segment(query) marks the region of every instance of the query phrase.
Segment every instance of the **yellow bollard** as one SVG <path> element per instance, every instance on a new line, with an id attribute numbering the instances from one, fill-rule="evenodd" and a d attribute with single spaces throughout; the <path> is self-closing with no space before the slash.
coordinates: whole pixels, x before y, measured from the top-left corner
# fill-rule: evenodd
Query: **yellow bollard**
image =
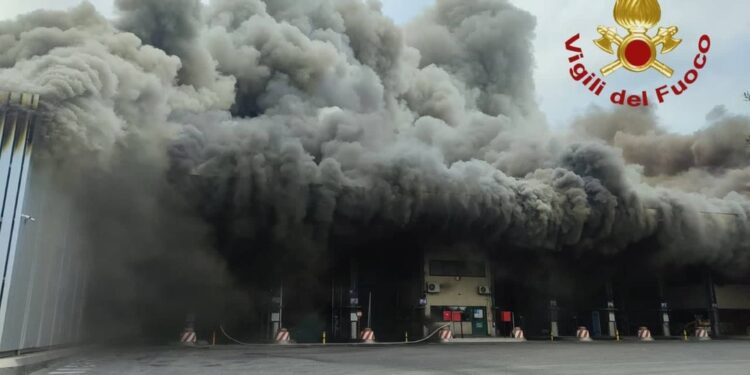
<path id="1" fill-rule="evenodd" d="M 617 342 L 621 341 L 620 336 L 619 330 L 616 330 L 616 341 L 619 341 Z"/>
<path id="2" fill-rule="evenodd" d="M 322 334 L 322 343 L 325 344 L 326 344 L 326 331 L 323 331 Z"/>
<path id="3" fill-rule="evenodd" d="M 684 329 L 683 334 L 684 341 L 688 341 L 688 335 L 686 329 L 685 331 Z"/>
<path id="4" fill-rule="evenodd" d="M 408 331 L 406 332 L 405 333 L 405 342 L 407 342 L 408 344 L 409 340 L 408 335 Z"/>

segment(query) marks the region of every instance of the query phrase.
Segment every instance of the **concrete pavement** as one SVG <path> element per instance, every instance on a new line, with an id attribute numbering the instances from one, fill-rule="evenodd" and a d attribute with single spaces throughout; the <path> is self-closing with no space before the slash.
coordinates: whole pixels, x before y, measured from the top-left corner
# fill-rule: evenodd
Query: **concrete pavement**
<path id="1" fill-rule="evenodd" d="M 252 347 L 217 347 L 210 349 L 184 349 L 172 347 L 101 349 L 56 364 L 51 368 L 36 372 L 35 375 L 137 374 L 182 374 L 186 375 L 225 374 L 323 374 L 327 375 L 346 374 L 470 374 L 555 375 L 695 374 L 750 375 L 750 341 L 681 342 L 677 341 L 664 341 L 652 343 L 628 342 L 600 342 L 588 343 L 566 342 L 534 342 L 506 344 L 475 344 L 386 346 L 291 347 L 260 346 Z"/>
<path id="2" fill-rule="evenodd" d="M 4 358 L 0 358 L 0 375 L 24 375 L 37 369 L 44 368 L 49 363 L 62 358 L 69 358 L 80 352 L 81 348 L 74 347 L 72 348 L 66 348 L 49 350 L 8 357 Z"/>

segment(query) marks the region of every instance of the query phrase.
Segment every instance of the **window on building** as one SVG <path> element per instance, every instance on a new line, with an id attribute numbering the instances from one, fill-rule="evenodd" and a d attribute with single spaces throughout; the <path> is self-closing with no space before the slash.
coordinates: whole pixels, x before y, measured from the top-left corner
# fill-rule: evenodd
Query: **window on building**
<path id="1" fill-rule="evenodd" d="M 457 277 L 455 276 L 466 277 L 485 277 L 485 268 L 483 262 L 461 261 L 432 260 L 429 265 L 430 269 L 430 275 L 434 276 Z"/>

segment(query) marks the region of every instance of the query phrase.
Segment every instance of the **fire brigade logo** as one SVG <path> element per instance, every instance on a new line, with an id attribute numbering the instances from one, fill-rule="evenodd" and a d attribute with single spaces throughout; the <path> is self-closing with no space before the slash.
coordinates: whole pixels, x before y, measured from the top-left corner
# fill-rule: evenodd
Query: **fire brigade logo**
<path id="1" fill-rule="evenodd" d="M 674 38 L 678 31 L 678 27 L 674 26 L 659 28 L 654 37 L 648 36 L 648 31 L 658 24 L 661 18 L 661 9 L 658 0 L 616 0 L 614 11 L 614 20 L 629 32 L 624 38 L 618 34 L 616 28 L 612 27 L 598 26 L 597 31 L 602 37 L 593 43 L 607 53 L 614 55 L 613 45 L 617 46 L 617 60 L 601 69 L 601 73 L 606 77 L 621 68 L 634 72 L 642 72 L 652 68 L 667 77 L 672 78 L 674 70 L 657 59 L 657 48 L 661 47 L 661 54 L 666 54 L 674 50 L 681 44 L 682 40 Z"/>
<path id="2" fill-rule="evenodd" d="M 571 78 L 580 84 L 597 97 L 603 95 L 608 96 L 612 104 L 633 107 L 647 107 L 655 103 L 662 104 L 668 97 L 684 95 L 688 89 L 696 84 L 702 71 L 708 65 L 711 40 L 710 35 L 704 34 L 697 39 L 697 52 L 692 59 L 692 66 L 669 82 L 663 83 L 651 90 L 647 89 L 632 93 L 628 87 L 609 88 L 605 77 L 622 68 L 635 72 L 642 72 L 652 69 L 671 79 L 675 73 L 673 69 L 657 59 L 660 54 L 670 53 L 681 45 L 682 41 L 676 37 L 678 30 L 677 26 L 660 27 L 649 35 L 649 30 L 654 28 L 661 20 L 661 9 L 658 0 L 615 0 L 614 13 L 614 20 L 629 33 L 622 37 L 615 27 L 598 26 L 597 30 L 601 37 L 593 41 L 596 46 L 609 54 L 617 56 L 617 60 L 600 69 L 601 75 L 586 66 L 584 47 L 580 45 L 581 34 L 577 33 L 565 41 L 565 50 L 570 53 L 567 60 L 570 65 L 569 72 Z"/>

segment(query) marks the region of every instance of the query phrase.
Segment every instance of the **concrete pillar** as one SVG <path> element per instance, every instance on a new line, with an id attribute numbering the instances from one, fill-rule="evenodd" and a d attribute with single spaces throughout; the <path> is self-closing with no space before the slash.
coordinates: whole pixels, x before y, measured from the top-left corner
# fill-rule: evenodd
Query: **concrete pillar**
<path id="1" fill-rule="evenodd" d="M 279 289 L 277 294 L 271 296 L 270 313 L 270 331 L 268 337 L 269 339 L 273 339 L 279 330 L 283 328 L 281 320 L 282 320 L 282 297 L 281 289 Z"/>
<path id="2" fill-rule="evenodd" d="M 659 313 L 662 330 L 662 335 L 666 337 L 671 336 L 669 307 L 665 297 L 664 286 L 664 281 L 660 278 L 658 281 L 658 291 L 660 303 Z"/>
<path id="3" fill-rule="evenodd" d="M 350 319 L 350 340 L 357 340 L 359 332 L 359 317 L 357 313 L 359 306 L 358 277 L 358 262 L 353 258 L 350 263 L 350 286 L 349 295 Z"/>
<path id="4" fill-rule="evenodd" d="M 550 300 L 549 308 L 550 320 L 550 337 L 559 337 L 558 316 L 559 309 L 558 305 L 557 300 Z"/>
<path id="5" fill-rule="evenodd" d="M 350 339 L 353 340 L 357 340 L 358 338 L 358 320 L 356 317 L 356 313 L 353 314 L 351 319 L 350 334 Z"/>
<path id="6" fill-rule="evenodd" d="M 662 326 L 662 335 L 666 337 L 671 336 L 670 324 L 670 320 L 668 304 L 665 302 L 660 303 L 660 309 L 659 311 L 660 315 L 660 319 Z"/>
<path id="7" fill-rule="evenodd" d="M 616 315 L 616 311 L 614 301 L 614 297 L 613 286 L 611 282 L 606 283 L 606 293 L 607 301 L 606 318 L 608 322 L 608 335 L 611 337 L 616 337 L 617 333 Z"/>
<path id="8" fill-rule="evenodd" d="M 707 302 L 708 314 L 710 319 L 711 325 L 711 332 L 713 337 L 715 338 L 720 336 L 720 329 L 719 308 L 716 295 L 715 286 L 712 273 L 708 268 L 705 272 L 705 283 L 707 294 Z"/>

